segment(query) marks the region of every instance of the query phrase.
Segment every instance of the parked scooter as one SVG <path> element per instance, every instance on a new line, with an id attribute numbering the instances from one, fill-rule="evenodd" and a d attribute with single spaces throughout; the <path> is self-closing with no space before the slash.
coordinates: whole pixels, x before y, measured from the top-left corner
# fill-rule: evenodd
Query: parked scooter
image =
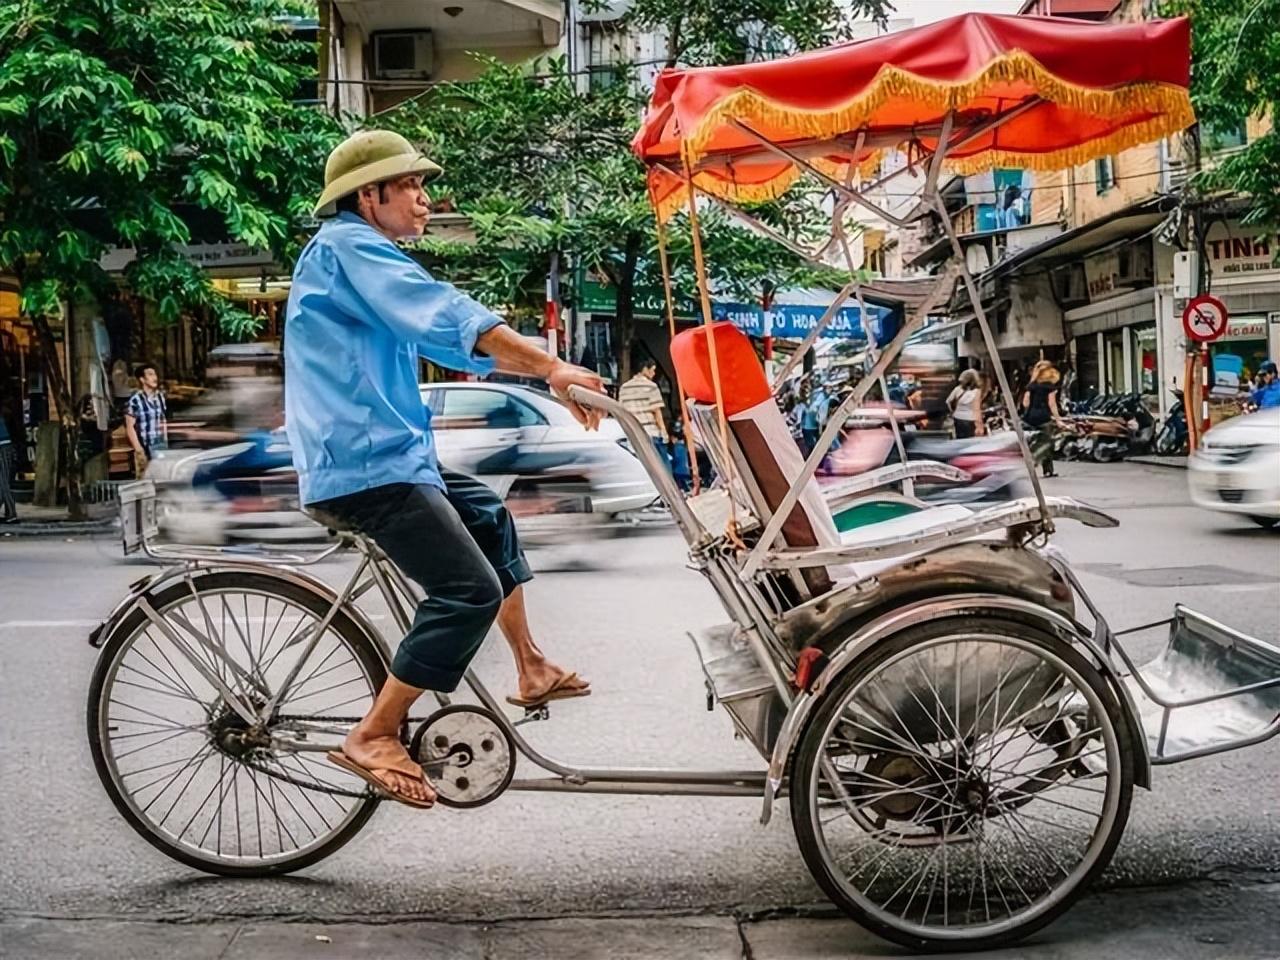
<path id="1" fill-rule="evenodd" d="M 1183 455 L 1187 452 L 1189 437 L 1186 415 L 1184 395 L 1182 390 L 1175 388 L 1172 392 L 1176 400 L 1154 441 L 1154 452 L 1163 456 Z"/>
<path id="2" fill-rule="evenodd" d="M 1056 456 L 1062 459 L 1086 459 L 1098 462 L 1110 462 L 1150 449 L 1153 442 L 1156 424 L 1139 393 L 1095 397 L 1086 404 L 1072 404 L 1072 411 L 1058 421 L 1054 447 Z"/>

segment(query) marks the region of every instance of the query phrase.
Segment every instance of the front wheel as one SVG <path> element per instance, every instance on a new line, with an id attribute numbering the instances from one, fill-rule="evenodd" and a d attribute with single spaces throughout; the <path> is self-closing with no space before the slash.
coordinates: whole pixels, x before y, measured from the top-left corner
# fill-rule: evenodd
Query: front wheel
<path id="1" fill-rule="evenodd" d="M 1249 519 L 1259 526 L 1265 529 L 1274 529 L 1280 522 L 1280 518 L 1272 517 L 1268 517 L 1257 515 L 1250 515 Z"/>
<path id="2" fill-rule="evenodd" d="M 991 949 L 1026 937 L 1065 911 L 1109 862 L 1126 824 L 1133 786 L 1133 744 L 1116 699 L 1097 670 L 1072 646 L 1038 628 L 997 615 L 980 617 L 958 616 L 915 625 L 875 647 L 833 682 L 805 727 L 793 767 L 790 796 L 792 818 L 805 863 L 828 896 L 855 921 L 888 940 L 922 951 Z"/>

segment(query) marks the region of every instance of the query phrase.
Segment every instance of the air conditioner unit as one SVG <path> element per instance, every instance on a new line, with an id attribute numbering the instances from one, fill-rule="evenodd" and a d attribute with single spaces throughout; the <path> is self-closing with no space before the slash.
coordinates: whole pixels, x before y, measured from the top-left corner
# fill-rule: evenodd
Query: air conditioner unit
<path id="1" fill-rule="evenodd" d="M 1052 272 L 1051 276 L 1056 298 L 1060 303 L 1069 304 L 1088 302 L 1089 298 L 1086 274 L 1081 264 L 1077 263 L 1063 267 Z"/>
<path id="2" fill-rule="evenodd" d="M 434 50 L 431 30 L 412 31 L 380 32 L 371 35 L 371 41 L 374 79 L 382 80 L 431 80 L 434 68 Z"/>
<path id="3" fill-rule="evenodd" d="M 1153 278 L 1152 252 L 1149 243 L 1143 242 L 1121 248 L 1118 252 L 1118 265 L 1116 283 L 1117 287 L 1141 287 L 1149 285 Z"/>

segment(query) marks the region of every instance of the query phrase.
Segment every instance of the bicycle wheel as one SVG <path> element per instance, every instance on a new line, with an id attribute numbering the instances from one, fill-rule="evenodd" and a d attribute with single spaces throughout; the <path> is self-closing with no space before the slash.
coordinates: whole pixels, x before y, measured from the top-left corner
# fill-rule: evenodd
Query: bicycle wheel
<path id="1" fill-rule="evenodd" d="M 98 775 L 117 809 L 146 840 L 171 857 L 197 869 L 227 876 L 270 876 L 298 870 L 334 852 L 358 832 L 378 805 L 376 797 L 317 753 L 324 743 L 334 744 L 366 712 L 387 676 L 381 653 L 343 612 L 336 614 L 299 670 L 288 694 L 266 726 L 250 723 L 211 679 L 214 674 L 242 705 L 260 711 L 296 664 L 330 605 L 323 597 L 273 577 L 243 570 L 204 574 L 166 588 L 150 602 L 174 636 L 158 628 L 141 610 L 134 610 L 105 642 L 90 685 L 87 715 L 89 741 Z"/>
<path id="2" fill-rule="evenodd" d="M 804 859 L 821 888 L 851 917 L 879 936 L 920 951 L 988 949 L 1023 938 L 1061 914 L 1106 866 L 1123 832 L 1133 790 L 1133 747 L 1115 699 L 1102 677 L 1074 648 L 1032 626 L 996 617 L 955 617 L 919 624 L 884 642 L 837 679 L 809 720 L 795 759 L 790 793 L 792 818 Z"/>

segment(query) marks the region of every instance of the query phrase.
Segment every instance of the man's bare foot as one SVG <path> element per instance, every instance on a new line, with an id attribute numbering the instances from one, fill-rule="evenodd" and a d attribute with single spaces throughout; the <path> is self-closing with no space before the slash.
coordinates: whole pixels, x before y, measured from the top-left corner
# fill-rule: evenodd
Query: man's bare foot
<path id="1" fill-rule="evenodd" d="M 360 724 L 346 738 L 343 745 L 343 754 L 349 759 L 374 774 L 390 792 L 406 796 L 425 804 L 435 803 L 436 793 L 430 786 L 420 765 L 413 761 L 408 752 L 396 736 L 369 735 Z M 411 775 L 409 771 L 416 771 L 416 776 Z"/>

